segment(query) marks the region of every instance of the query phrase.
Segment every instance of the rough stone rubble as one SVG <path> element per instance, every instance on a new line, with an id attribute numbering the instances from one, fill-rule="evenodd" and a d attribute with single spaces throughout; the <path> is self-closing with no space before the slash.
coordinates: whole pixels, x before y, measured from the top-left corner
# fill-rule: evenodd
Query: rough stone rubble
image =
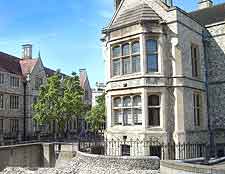
<path id="1" fill-rule="evenodd" d="M 88 163 L 86 162 L 82 159 L 78 157 L 76 157 L 64 167 L 56 168 L 40 168 L 36 169 L 22 168 L 17 167 L 15 168 L 11 167 L 7 168 L 2 172 L 0 174 L 159 174 L 159 171 L 157 170 L 152 171 L 148 170 L 132 170 L 126 169 L 126 167 L 121 168 L 123 169 L 116 167 L 118 166 L 112 167 L 99 167 L 97 166 L 93 163 Z M 106 160 L 106 165 L 104 166 L 107 166 L 107 162 Z"/>

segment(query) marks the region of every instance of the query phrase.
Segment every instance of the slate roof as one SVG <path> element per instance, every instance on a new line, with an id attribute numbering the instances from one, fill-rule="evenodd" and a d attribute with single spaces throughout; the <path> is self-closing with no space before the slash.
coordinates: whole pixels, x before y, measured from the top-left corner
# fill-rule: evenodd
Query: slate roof
<path id="1" fill-rule="evenodd" d="M 1 52 L 0 53 L 0 71 L 5 72 L 6 72 L 18 75 L 22 75 L 22 72 L 21 67 L 19 63 L 20 59 L 14 56 Z"/>
<path id="2" fill-rule="evenodd" d="M 115 20 L 110 27 L 111 28 L 116 28 L 125 25 L 137 22 L 144 21 L 158 21 L 162 20 L 155 11 L 151 8 L 145 3 L 141 4 L 136 6 L 136 7 L 123 11 Z"/>
<path id="3" fill-rule="evenodd" d="M 193 18 L 198 22 L 203 25 L 207 25 L 223 21 L 225 21 L 225 3 L 217 5 L 211 7 L 195 11 L 189 13 L 189 15 Z"/>
<path id="4" fill-rule="evenodd" d="M 37 62 L 37 59 L 21 59 L 17 57 L 1 52 L 0 53 L 0 71 L 5 72 L 11 73 L 14 74 L 23 76 L 32 71 Z M 54 75 L 55 71 L 49 68 L 44 67 L 47 77 L 48 76 Z"/>

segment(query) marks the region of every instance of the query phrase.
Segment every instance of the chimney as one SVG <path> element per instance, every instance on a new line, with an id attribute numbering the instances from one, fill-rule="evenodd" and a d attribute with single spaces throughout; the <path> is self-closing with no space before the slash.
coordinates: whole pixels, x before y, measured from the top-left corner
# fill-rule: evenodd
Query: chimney
<path id="1" fill-rule="evenodd" d="M 114 0 L 115 11 L 116 10 L 117 10 L 122 0 Z"/>
<path id="2" fill-rule="evenodd" d="M 199 5 L 198 9 L 202 9 L 212 7 L 213 5 L 213 1 L 211 0 L 199 0 L 198 5 Z"/>
<path id="3" fill-rule="evenodd" d="M 24 44 L 26 45 L 22 45 L 22 59 L 32 59 L 32 45 L 30 44 Z"/>

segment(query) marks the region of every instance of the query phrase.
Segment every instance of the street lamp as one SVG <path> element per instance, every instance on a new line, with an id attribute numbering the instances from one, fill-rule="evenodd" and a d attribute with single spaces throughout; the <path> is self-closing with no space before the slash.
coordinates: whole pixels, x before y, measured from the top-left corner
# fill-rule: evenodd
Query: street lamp
<path id="1" fill-rule="evenodd" d="M 26 92 L 27 84 L 29 83 L 31 79 L 30 78 L 30 74 L 28 73 L 24 79 L 23 83 L 24 91 L 24 102 L 23 100 L 24 108 L 24 115 L 23 124 L 24 122 L 23 127 L 23 139 L 25 142 L 26 138 L 26 116 L 27 118 L 26 109 L 26 95 L 27 97 Z"/>

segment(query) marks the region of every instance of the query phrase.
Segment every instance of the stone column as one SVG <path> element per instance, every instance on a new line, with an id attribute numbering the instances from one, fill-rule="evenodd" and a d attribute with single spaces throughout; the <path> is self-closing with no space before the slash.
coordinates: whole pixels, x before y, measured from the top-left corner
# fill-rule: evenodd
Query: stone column
<path id="1" fill-rule="evenodd" d="M 145 34 L 141 34 L 140 37 L 140 58 L 141 70 L 141 74 L 144 75 L 147 71 L 147 66 L 146 51 L 145 36 Z"/>

